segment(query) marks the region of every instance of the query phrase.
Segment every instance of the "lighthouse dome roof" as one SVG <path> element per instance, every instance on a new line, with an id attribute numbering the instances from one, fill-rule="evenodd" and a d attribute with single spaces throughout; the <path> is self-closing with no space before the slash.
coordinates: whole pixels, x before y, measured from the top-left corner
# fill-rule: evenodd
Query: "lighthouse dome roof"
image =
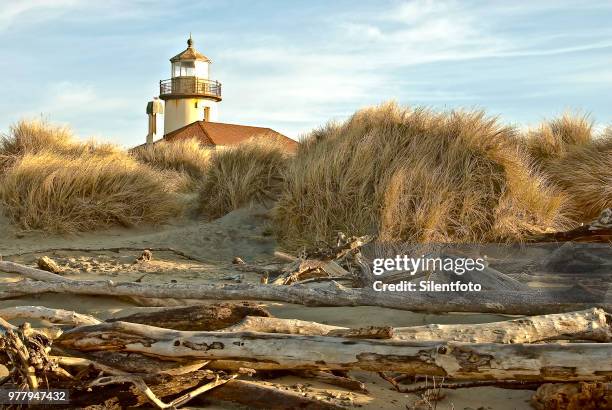
<path id="1" fill-rule="evenodd" d="M 210 64 L 211 60 L 210 59 L 195 49 L 193 40 L 190 36 L 187 41 L 188 47 L 183 51 L 170 59 L 171 62 L 176 62 L 184 60 L 192 60 L 209 62 Z"/>

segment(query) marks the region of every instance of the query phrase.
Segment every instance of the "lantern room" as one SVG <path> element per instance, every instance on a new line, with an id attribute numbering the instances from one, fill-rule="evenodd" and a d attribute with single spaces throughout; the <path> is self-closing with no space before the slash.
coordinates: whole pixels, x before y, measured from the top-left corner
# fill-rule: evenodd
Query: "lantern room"
<path id="1" fill-rule="evenodd" d="M 193 39 L 190 37 L 187 42 L 188 48 L 184 51 L 170 59 L 171 63 L 171 78 L 182 77 L 196 77 L 208 80 L 210 72 L 210 65 L 211 61 L 205 56 L 196 50 L 193 45 Z"/>

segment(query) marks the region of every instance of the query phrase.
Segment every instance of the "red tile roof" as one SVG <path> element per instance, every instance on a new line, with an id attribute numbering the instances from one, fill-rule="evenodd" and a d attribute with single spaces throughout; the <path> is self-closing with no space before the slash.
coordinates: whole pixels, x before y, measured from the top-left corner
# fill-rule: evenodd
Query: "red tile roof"
<path id="1" fill-rule="evenodd" d="M 169 133 L 164 136 L 164 140 L 171 141 L 193 138 L 197 138 L 202 143 L 207 145 L 224 146 L 237 144 L 257 136 L 269 136 L 277 139 L 291 151 L 297 148 L 297 142 L 269 128 L 211 122 L 201 121 L 197 121 Z"/>

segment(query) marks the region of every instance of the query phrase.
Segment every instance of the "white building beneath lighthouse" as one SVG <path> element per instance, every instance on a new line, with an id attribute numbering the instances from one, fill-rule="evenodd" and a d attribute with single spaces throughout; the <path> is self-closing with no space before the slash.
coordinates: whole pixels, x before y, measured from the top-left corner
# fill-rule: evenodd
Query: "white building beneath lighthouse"
<path id="1" fill-rule="evenodd" d="M 219 122 L 219 106 L 222 99 L 222 88 L 220 82 L 211 78 L 211 60 L 195 49 L 193 40 L 190 36 L 187 42 L 188 48 L 170 59 L 171 65 L 170 78 L 160 81 L 159 98 L 148 103 L 147 110 L 149 117 L 149 132 L 147 136 L 147 144 L 154 143 L 156 131 L 156 114 L 164 114 L 164 131 L 163 140 L 168 141 L 196 138 L 204 145 L 223 146 L 233 145 L 253 137 L 268 137 L 280 140 L 292 151 L 296 148 L 297 142 L 269 128 L 223 123 Z"/>

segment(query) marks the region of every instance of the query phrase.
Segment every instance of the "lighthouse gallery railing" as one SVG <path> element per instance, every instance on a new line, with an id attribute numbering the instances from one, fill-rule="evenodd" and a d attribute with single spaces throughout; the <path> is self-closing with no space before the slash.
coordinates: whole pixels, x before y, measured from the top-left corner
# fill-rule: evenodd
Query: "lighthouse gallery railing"
<path id="1" fill-rule="evenodd" d="M 160 81 L 160 97 L 185 96 L 203 96 L 221 98 L 221 82 L 193 77 L 176 77 L 169 79 Z"/>

